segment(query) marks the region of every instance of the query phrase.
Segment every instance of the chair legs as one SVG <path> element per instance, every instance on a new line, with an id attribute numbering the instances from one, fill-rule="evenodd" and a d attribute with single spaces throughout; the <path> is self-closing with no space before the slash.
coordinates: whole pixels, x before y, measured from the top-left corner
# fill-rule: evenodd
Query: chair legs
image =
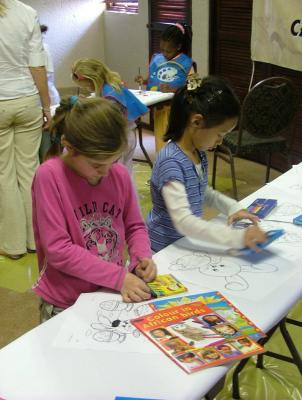
<path id="1" fill-rule="evenodd" d="M 272 156 L 271 151 L 269 154 L 268 152 L 267 161 L 267 165 L 266 172 L 265 183 L 268 183 L 269 181 L 270 172 L 271 162 L 271 154 Z"/>
<path id="2" fill-rule="evenodd" d="M 231 155 L 230 160 L 231 173 L 232 179 L 233 193 L 234 199 L 238 201 L 238 197 L 237 186 L 236 182 L 235 171 L 234 159 Z"/>
<path id="3" fill-rule="evenodd" d="M 212 180 L 212 185 L 213 189 L 215 189 L 216 179 L 216 170 L 217 168 L 218 154 L 216 150 L 214 152 L 213 163 Z"/>

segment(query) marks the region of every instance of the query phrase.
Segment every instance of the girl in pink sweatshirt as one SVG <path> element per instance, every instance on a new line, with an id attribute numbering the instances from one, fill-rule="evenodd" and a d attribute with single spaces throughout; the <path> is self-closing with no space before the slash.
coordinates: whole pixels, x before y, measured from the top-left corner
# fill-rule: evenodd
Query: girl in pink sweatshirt
<path id="1" fill-rule="evenodd" d="M 32 185 L 33 209 L 33 222 L 40 274 L 38 281 L 33 289 L 42 299 L 41 308 L 41 321 L 45 320 L 73 304 L 81 293 L 97 291 L 102 288 L 109 288 L 120 292 L 125 302 L 148 300 L 151 296 L 147 283 L 156 277 L 156 268 L 151 258 L 150 242 L 137 202 L 137 196 L 132 185 L 132 181 L 126 168 L 117 162 L 127 145 L 126 130 L 126 122 L 118 107 L 108 100 L 102 98 L 80 99 L 74 96 L 62 101 L 56 111 L 51 131 L 53 143 L 49 153 L 52 157 L 42 164 L 37 171 Z M 129 265 L 125 268 L 124 251 L 126 243 L 128 247 Z"/>

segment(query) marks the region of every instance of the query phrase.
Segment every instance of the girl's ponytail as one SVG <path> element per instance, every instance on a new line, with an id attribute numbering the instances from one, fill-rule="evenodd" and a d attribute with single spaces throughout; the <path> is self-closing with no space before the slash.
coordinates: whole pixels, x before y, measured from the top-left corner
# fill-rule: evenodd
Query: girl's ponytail
<path id="1" fill-rule="evenodd" d="M 111 101 L 100 97 L 90 98 L 79 98 L 75 95 L 61 100 L 60 106 L 57 109 L 51 125 L 50 131 L 52 144 L 45 159 L 62 154 L 63 149 L 61 143 L 61 137 L 64 135 L 65 140 L 71 145 L 75 152 L 89 158 L 100 159 L 105 159 L 113 156 L 122 154 L 127 147 L 127 136 L 126 131 L 127 125 L 127 121 L 117 105 Z"/>
<path id="2" fill-rule="evenodd" d="M 184 29 L 184 32 L 182 46 L 182 52 L 188 55 L 191 55 L 192 36 L 193 35 L 191 26 L 184 23 L 182 25 Z"/>
<path id="3" fill-rule="evenodd" d="M 57 108 L 50 127 L 50 135 L 51 145 L 45 157 L 45 161 L 46 160 L 52 157 L 58 156 L 62 153 L 63 149 L 61 143 L 61 137 L 65 131 L 65 123 L 67 116 L 70 112 L 78 98 L 77 96 L 70 96 L 70 97 L 62 99 L 59 106 Z"/>

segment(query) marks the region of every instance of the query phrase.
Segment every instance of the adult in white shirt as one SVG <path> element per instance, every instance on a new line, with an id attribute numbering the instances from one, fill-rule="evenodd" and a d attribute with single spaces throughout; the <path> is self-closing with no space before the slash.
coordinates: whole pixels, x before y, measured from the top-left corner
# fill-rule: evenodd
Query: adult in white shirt
<path id="1" fill-rule="evenodd" d="M 48 83 L 48 87 L 51 103 L 51 105 L 56 105 L 60 103 L 60 96 L 57 89 L 55 85 L 54 76 L 54 66 L 51 54 L 49 48 L 48 44 L 44 41 L 44 36 L 48 30 L 48 26 L 42 24 L 40 27 L 42 35 L 43 45 L 45 53 L 45 66 L 47 74 Z"/>
<path id="2" fill-rule="evenodd" d="M 32 226 L 31 185 L 34 174 L 38 164 L 38 152 L 41 139 L 42 127 L 48 129 L 50 121 L 50 103 L 45 66 L 45 57 L 37 15 L 36 11 L 30 7 L 17 0 L 0 0 L 0 254 L 7 255 L 14 259 L 18 259 L 29 250 L 35 250 L 35 245 Z"/>
<path id="3" fill-rule="evenodd" d="M 48 87 L 51 105 L 58 105 L 60 102 L 60 96 L 55 84 L 54 70 L 54 66 L 51 54 L 49 48 L 48 44 L 45 42 L 44 37 L 49 28 L 45 25 L 41 24 L 40 28 L 42 35 L 43 45 L 45 53 L 45 66 L 47 74 Z M 40 162 L 43 162 L 48 151 L 51 145 L 50 135 L 49 131 L 44 130 L 42 134 L 42 138 L 39 153 Z"/>

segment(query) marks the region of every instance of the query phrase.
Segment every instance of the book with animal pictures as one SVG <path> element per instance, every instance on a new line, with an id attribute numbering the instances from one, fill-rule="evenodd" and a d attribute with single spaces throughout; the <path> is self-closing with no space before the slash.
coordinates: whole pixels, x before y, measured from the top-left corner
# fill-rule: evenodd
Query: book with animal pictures
<path id="1" fill-rule="evenodd" d="M 231 361 L 240 359 L 264 352 L 264 348 L 252 339 L 244 334 L 226 319 L 221 317 L 205 304 L 199 301 L 155 311 L 152 313 L 131 320 L 131 323 L 156 345 L 181 368 L 188 373 L 195 372 L 205 368 L 223 364 Z"/>
<path id="2" fill-rule="evenodd" d="M 193 302 L 199 301 L 211 308 L 216 313 L 221 317 L 227 319 L 230 323 L 234 325 L 244 334 L 257 341 L 267 335 L 259 328 L 236 307 L 218 291 L 212 291 L 210 292 L 193 294 L 177 297 L 171 297 L 166 299 L 156 300 L 148 305 L 154 310 L 162 310 L 179 305 L 187 304 Z"/>
<path id="3" fill-rule="evenodd" d="M 147 284 L 151 290 L 152 296 L 154 297 L 158 297 L 169 296 L 184 292 L 188 290 L 182 283 L 171 274 L 163 274 L 161 275 L 157 275 L 157 277 L 151 282 L 147 283 Z"/>

